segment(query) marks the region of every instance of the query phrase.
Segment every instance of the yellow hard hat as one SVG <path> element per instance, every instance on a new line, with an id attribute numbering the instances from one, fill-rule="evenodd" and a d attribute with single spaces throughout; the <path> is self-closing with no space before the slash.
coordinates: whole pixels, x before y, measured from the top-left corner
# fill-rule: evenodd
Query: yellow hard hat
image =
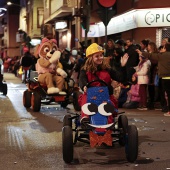
<path id="1" fill-rule="evenodd" d="M 102 52 L 103 54 L 104 51 L 101 46 L 100 46 L 96 43 L 92 43 L 86 50 L 86 57 L 88 57 L 93 54 L 98 52 Z"/>

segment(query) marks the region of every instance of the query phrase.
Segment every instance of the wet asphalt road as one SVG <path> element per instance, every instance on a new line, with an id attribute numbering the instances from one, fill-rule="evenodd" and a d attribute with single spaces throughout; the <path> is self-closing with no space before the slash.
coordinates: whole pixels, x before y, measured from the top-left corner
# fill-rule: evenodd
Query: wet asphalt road
<path id="1" fill-rule="evenodd" d="M 61 108 L 59 104 L 43 105 L 41 108 L 40 112 L 34 112 L 30 109 L 26 110 L 22 104 L 22 96 L 23 92 L 26 88 L 26 85 L 21 83 L 20 79 L 15 77 L 9 73 L 5 73 L 4 77 L 8 85 L 8 92 L 7 96 L 0 95 L 0 170 L 66 170 L 77 169 L 84 170 L 90 168 L 96 170 L 105 169 L 112 170 L 110 169 L 119 170 L 163 170 L 170 169 L 170 117 L 164 117 L 162 111 L 149 111 L 125 110 L 125 114 L 128 116 L 129 124 L 133 124 L 137 126 L 139 135 L 139 156 L 135 163 L 128 163 L 125 156 L 124 147 L 119 146 L 117 143 L 112 147 L 104 147 L 90 148 L 89 145 L 82 143 L 77 143 L 74 147 L 74 160 L 72 164 L 66 165 L 62 158 L 62 141 L 61 136 L 62 122 L 64 115 L 75 112 L 70 104 L 67 109 Z M 124 111 L 122 108 L 120 111 Z"/>

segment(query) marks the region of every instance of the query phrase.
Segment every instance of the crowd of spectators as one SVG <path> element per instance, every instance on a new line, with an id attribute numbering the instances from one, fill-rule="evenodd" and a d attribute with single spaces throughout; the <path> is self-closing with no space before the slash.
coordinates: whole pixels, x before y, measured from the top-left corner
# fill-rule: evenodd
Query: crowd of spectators
<path id="1" fill-rule="evenodd" d="M 170 108 L 168 104 L 170 99 L 169 89 L 170 73 L 170 43 L 168 38 L 163 39 L 160 47 L 157 47 L 155 42 L 148 39 L 144 39 L 138 44 L 134 44 L 134 42 L 131 38 L 127 38 L 125 41 L 121 40 L 115 41 L 115 43 L 109 39 L 108 42 L 108 47 L 111 47 L 110 42 L 112 42 L 112 49 L 113 53 L 109 52 L 112 50 L 110 48 L 106 49 L 105 57 L 109 58 L 110 65 L 117 71 L 124 71 L 124 82 L 115 82 L 113 79 L 112 87 L 113 85 L 114 93 L 115 97 L 117 98 L 119 103 L 119 107 L 129 108 L 136 108 L 140 110 L 157 109 L 161 109 L 165 116 L 170 116 Z M 121 65 L 121 58 L 126 54 L 128 57 L 127 61 Z M 127 95 L 123 95 L 125 90 Z M 122 100 L 124 102 L 122 105 Z"/>
<path id="2" fill-rule="evenodd" d="M 163 113 L 169 112 L 164 116 L 170 116 L 170 106 L 168 105 L 170 98 L 170 93 L 168 88 L 170 84 L 170 43 L 168 38 L 163 39 L 160 47 L 157 47 L 155 42 L 148 39 L 143 39 L 139 44 L 135 44 L 131 38 L 127 38 L 125 41 L 121 39 L 114 42 L 111 38 L 110 40 L 109 38 L 104 50 L 104 54 L 105 58 L 113 70 L 119 74 L 122 78 L 123 82 L 117 82 L 114 80 L 112 80 L 112 85 L 115 97 L 118 101 L 118 107 L 133 109 L 145 110 L 152 109 L 161 109 Z M 82 45 L 78 50 L 77 48 L 60 50 L 61 54 L 60 61 L 63 68 L 67 73 L 69 77 L 72 77 L 75 81 L 77 86 L 79 86 L 79 74 L 82 67 L 85 62 L 86 58 L 85 53 L 86 48 Z M 3 59 L 4 71 L 13 73 L 18 77 L 20 70 L 23 77 L 22 79 L 25 83 L 25 79 L 29 76 L 28 70 L 36 70 L 35 66 L 37 59 L 35 56 L 28 51 L 26 51 L 21 58 L 17 56 L 12 58 L 7 58 Z M 123 64 L 122 57 L 126 55 L 127 59 Z M 158 107 L 157 103 L 160 103 L 160 107 Z"/>

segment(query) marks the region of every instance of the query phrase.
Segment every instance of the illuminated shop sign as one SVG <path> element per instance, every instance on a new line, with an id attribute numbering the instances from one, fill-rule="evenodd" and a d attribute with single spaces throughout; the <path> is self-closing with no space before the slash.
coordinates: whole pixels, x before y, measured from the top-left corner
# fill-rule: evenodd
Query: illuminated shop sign
<path id="1" fill-rule="evenodd" d="M 39 39 L 33 38 L 33 40 L 32 38 L 30 42 L 31 44 L 31 45 L 35 46 L 41 43 L 41 40 Z"/>
<path id="2" fill-rule="evenodd" d="M 136 9 L 132 10 L 120 15 L 113 17 L 110 21 L 107 27 L 107 33 L 108 35 L 126 31 L 140 27 L 170 27 L 170 8 L 152 8 L 150 9 Z M 98 37 L 105 36 L 105 27 L 103 23 L 104 22 L 100 22 L 95 24 L 97 26 L 91 25 L 90 26 L 89 31 L 87 35 L 89 37 Z M 83 34 L 83 38 L 85 36 L 84 32 Z"/>
<path id="3" fill-rule="evenodd" d="M 138 27 L 153 27 L 166 26 L 170 26 L 170 8 L 162 8 L 160 9 L 154 9 L 142 10 L 138 10 L 137 13 L 138 23 Z"/>
<path id="4" fill-rule="evenodd" d="M 152 25 L 152 23 L 156 22 L 154 23 L 161 22 L 170 22 L 170 13 L 166 14 L 167 15 L 163 14 L 156 14 L 154 15 L 150 10 L 145 16 L 145 21 L 148 25 Z"/>
<path id="5" fill-rule="evenodd" d="M 4 15 L 7 10 L 6 8 L 0 8 L 0 17 Z"/>
<path id="6" fill-rule="evenodd" d="M 56 30 L 61 29 L 63 29 L 67 27 L 67 22 L 65 21 L 60 21 L 55 23 L 55 28 Z"/>

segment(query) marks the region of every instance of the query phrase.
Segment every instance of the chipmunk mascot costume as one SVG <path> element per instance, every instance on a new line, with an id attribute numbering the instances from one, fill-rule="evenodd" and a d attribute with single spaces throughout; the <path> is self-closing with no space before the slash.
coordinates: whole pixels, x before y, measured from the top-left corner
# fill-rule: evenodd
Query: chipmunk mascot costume
<path id="1" fill-rule="evenodd" d="M 40 58 L 37 61 L 36 70 L 37 68 L 38 74 L 38 82 L 39 80 L 40 84 L 44 84 L 47 85 L 47 93 L 50 94 L 57 93 L 62 94 L 66 94 L 66 93 L 62 91 L 64 82 L 64 78 L 68 77 L 67 76 L 67 73 L 62 69 L 61 69 L 59 65 L 59 61 L 61 53 L 61 52 L 56 50 L 58 49 L 57 46 L 56 41 L 55 39 L 51 39 L 43 38 L 41 43 L 38 48 L 38 54 Z"/>

